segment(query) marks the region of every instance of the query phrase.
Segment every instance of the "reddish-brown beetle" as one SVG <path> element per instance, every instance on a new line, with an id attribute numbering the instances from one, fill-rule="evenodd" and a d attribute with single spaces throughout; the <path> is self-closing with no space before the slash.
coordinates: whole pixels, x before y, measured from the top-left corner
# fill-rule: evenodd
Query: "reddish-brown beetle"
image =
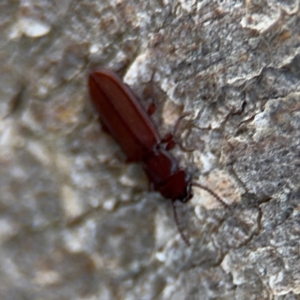
<path id="1" fill-rule="evenodd" d="M 191 187 L 194 185 L 206 190 L 223 203 L 223 202 L 216 194 L 206 187 L 199 184 L 191 182 L 191 176 L 184 170 L 179 168 L 177 161 L 165 148 L 153 122 L 129 88 L 125 85 L 117 75 L 111 71 L 106 69 L 98 69 L 90 74 L 88 83 L 90 95 L 102 123 L 105 128 L 113 137 L 121 147 L 130 162 L 141 162 L 144 170 L 151 184 L 152 188 L 166 198 L 172 200 L 175 220 L 180 233 L 184 241 L 188 244 L 190 244 L 179 227 L 174 202 L 177 200 L 186 203 L 193 195 Z"/>

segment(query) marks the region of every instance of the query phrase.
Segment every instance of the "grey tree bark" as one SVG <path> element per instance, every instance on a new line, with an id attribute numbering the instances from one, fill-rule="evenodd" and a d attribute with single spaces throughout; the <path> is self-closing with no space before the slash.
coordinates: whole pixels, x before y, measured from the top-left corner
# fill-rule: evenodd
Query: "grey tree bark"
<path id="1" fill-rule="evenodd" d="M 0 299 L 31 299 L 143 299 L 239 299 L 300 299 L 300 213 L 300 25 L 299 1 L 230 1 L 164 0 L 142 1 L 135 0 L 19 1 L 2 0 L 0 4 L 0 284 Z M 89 102 L 86 77 L 97 65 L 118 71 L 146 108 L 153 100 L 158 108 L 153 118 L 162 136 L 173 130 L 176 120 L 185 112 L 189 113 L 176 133 L 182 144 L 193 151 L 183 151 L 177 146 L 173 151 L 181 165 L 193 174 L 194 179 L 214 190 L 230 207 L 225 208 L 206 192 L 195 187 L 193 200 L 179 207 L 181 224 L 192 244 L 188 248 L 181 239 L 173 219 L 170 201 L 148 190 L 148 183 L 139 165 L 127 164 L 121 151 L 109 135 L 103 131 Z"/>

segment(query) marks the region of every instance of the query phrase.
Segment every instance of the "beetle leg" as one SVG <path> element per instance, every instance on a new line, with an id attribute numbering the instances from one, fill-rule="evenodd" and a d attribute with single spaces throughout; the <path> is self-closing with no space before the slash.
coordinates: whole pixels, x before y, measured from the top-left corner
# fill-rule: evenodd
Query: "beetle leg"
<path id="1" fill-rule="evenodd" d="M 178 145 L 182 151 L 187 152 L 192 152 L 196 150 L 195 148 L 188 148 L 183 145 L 181 141 L 180 142 L 176 136 L 177 134 L 181 123 L 183 118 L 184 119 L 187 116 L 191 114 L 192 113 L 186 112 L 188 113 L 185 113 L 181 116 L 179 118 L 176 122 L 173 133 L 168 133 L 161 141 L 162 144 L 166 144 L 165 149 L 169 151 L 175 147 L 175 145 Z"/>
<path id="2" fill-rule="evenodd" d="M 172 206 L 173 210 L 174 218 L 176 225 L 177 228 L 183 241 L 184 241 L 187 246 L 190 246 L 190 243 L 187 236 L 185 235 L 179 225 L 179 222 L 177 213 L 175 204 L 174 204 L 176 200 L 174 201 L 172 201 Z"/>

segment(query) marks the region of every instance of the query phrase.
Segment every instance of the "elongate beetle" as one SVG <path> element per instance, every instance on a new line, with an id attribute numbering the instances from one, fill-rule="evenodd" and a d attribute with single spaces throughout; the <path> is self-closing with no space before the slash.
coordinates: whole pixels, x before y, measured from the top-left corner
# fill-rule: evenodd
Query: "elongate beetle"
<path id="1" fill-rule="evenodd" d="M 184 203 L 188 201 L 193 195 L 191 187 L 195 185 L 209 192 L 220 202 L 225 203 L 216 194 L 206 187 L 199 184 L 191 182 L 191 176 L 184 170 L 179 168 L 177 161 L 165 148 L 153 122 L 130 89 L 126 86 L 116 74 L 109 70 L 102 68 L 90 73 L 88 82 L 89 90 L 92 101 L 99 115 L 101 121 L 104 127 L 113 137 L 126 155 L 129 162 L 140 162 L 148 178 L 153 190 L 157 191 L 164 197 L 172 200 L 175 220 L 180 233 L 184 241 L 189 245 L 188 241 L 179 227 L 174 201 L 178 200 Z"/>

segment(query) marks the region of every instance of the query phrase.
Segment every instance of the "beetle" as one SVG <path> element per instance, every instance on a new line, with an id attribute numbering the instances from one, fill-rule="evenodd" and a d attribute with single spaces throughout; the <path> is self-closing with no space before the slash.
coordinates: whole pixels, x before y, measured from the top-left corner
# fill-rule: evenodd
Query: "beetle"
<path id="1" fill-rule="evenodd" d="M 164 198 L 171 199 L 176 224 L 181 235 L 188 246 L 189 242 L 178 225 L 178 219 L 174 203 L 177 200 L 185 203 L 193 197 L 192 186 L 197 186 L 207 191 L 224 204 L 222 199 L 208 188 L 197 183 L 191 182 L 191 175 L 185 170 L 180 168 L 176 159 L 171 154 L 164 145 L 165 141 L 160 136 L 152 120 L 128 86 L 124 84 L 120 78 L 113 72 L 107 69 L 101 68 L 90 73 L 88 80 L 88 84 L 90 97 L 98 113 L 101 122 L 106 131 L 116 140 L 127 157 L 128 162 L 138 162 L 142 164 L 142 167 L 148 178 L 152 189 L 160 193 Z"/>

